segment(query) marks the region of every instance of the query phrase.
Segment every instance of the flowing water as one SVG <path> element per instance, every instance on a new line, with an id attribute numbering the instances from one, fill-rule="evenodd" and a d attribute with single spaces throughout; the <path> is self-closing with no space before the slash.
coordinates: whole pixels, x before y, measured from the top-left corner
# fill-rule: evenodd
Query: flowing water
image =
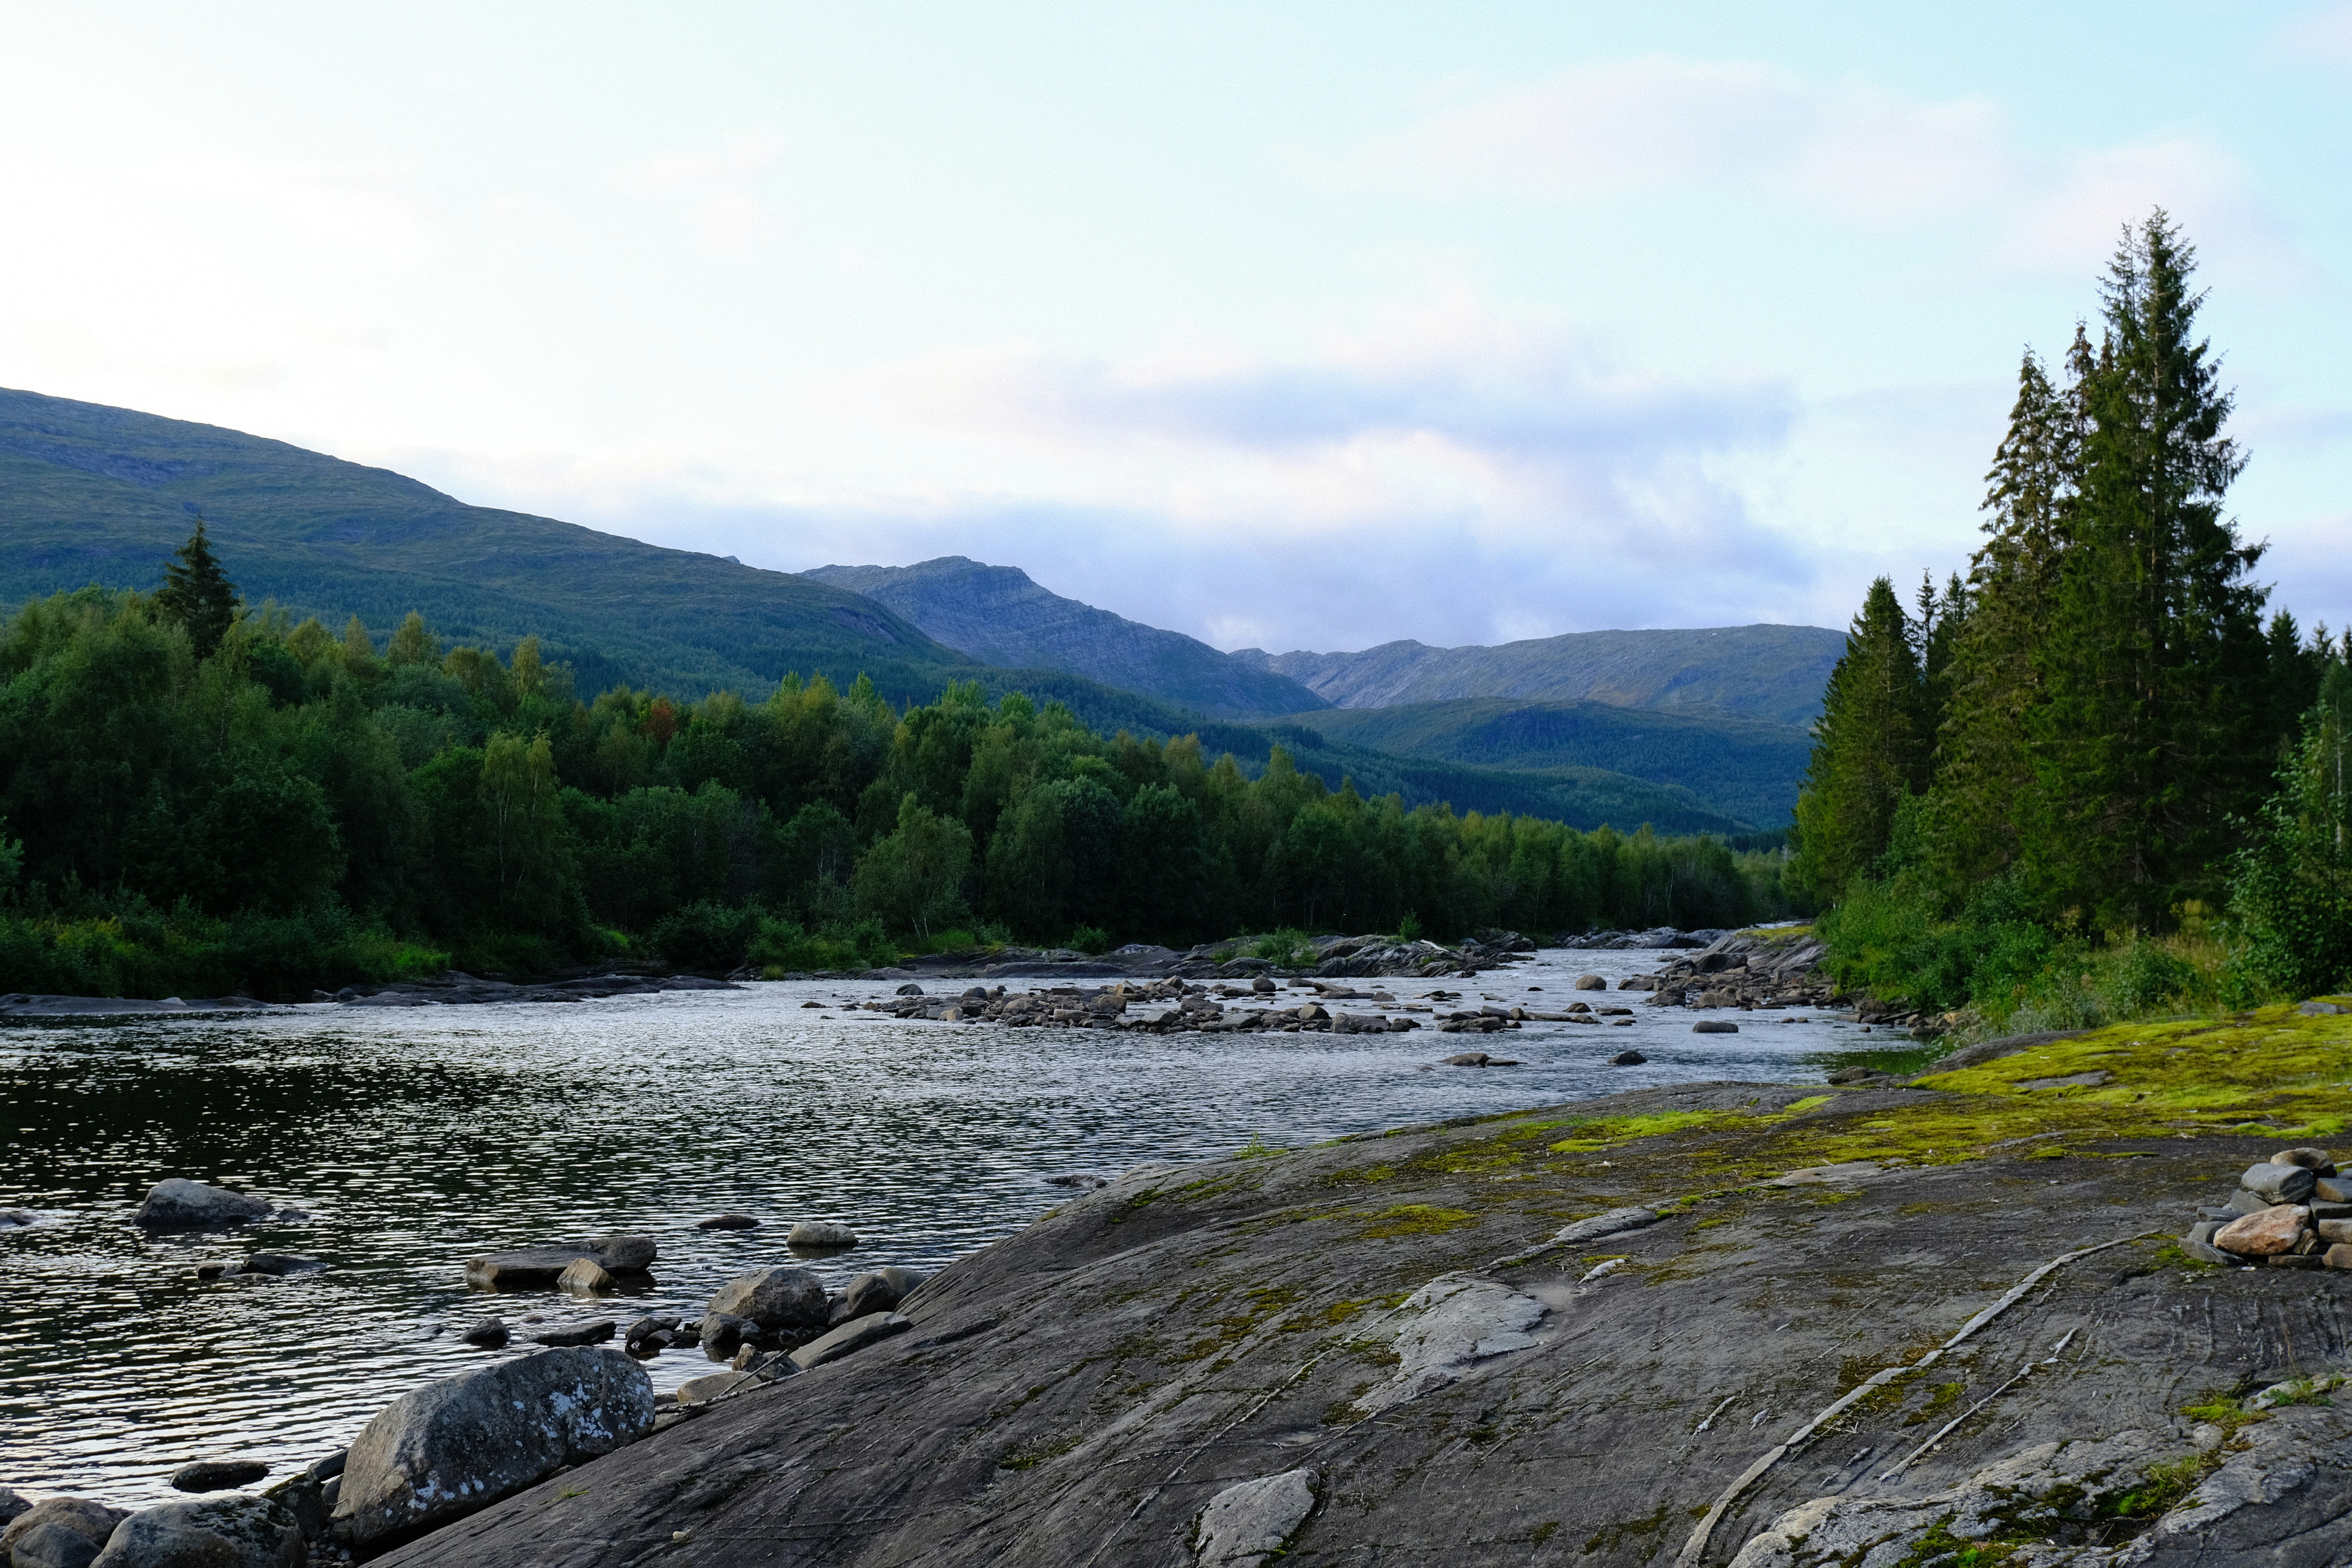
<path id="1" fill-rule="evenodd" d="M 1633 1027 L 1545 1025 L 1493 1036 L 1144 1035 L 902 1021 L 850 1014 L 836 1003 L 887 994 L 888 983 L 805 982 L 576 1004 L 361 1010 L 319 1005 L 257 1018 L 11 1026 L 0 1031 L 0 1206 L 35 1210 L 35 1226 L 0 1231 L 0 1484 L 137 1505 L 170 1497 L 165 1477 L 193 1458 L 257 1457 L 278 1475 L 341 1446 L 394 1394 L 486 1359 L 457 1336 L 479 1318 L 697 1315 L 718 1284 L 752 1268 L 802 1260 L 836 1287 L 856 1270 L 897 1262 L 929 1271 L 1021 1228 L 1070 1193 L 1046 1178 L 1227 1153 L 1258 1138 L 1270 1146 L 1706 1078 L 1806 1081 L 1885 1037 L 1795 1015 L 1747 1013 L 1739 1035 L 1692 1035 L 1688 1013 L 1654 1013 L 1636 994 Z M 463 1259 L 486 1250 L 621 1229 L 654 1236 L 661 1248 L 650 1284 L 599 1306 L 541 1292 L 488 1295 L 463 1285 Z M 174 1174 L 250 1191 L 314 1217 L 224 1233 L 146 1236 L 127 1222 L 148 1185 Z M 1553 952 L 1474 982 L 1374 981 L 1406 1004 L 1444 987 L 1477 1000 L 1563 1006 L 1576 973 L 1643 973 L 1656 953 Z M 195 1265 L 258 1250 L 305 1253 L 331 1265 L 316 1275 L 199 1282 Z M 794 1259 L 782 1236 L 800 1217 L 846 1221 L 864 1243 L 845 1254 Z M 647 1363 L 662 1390 L 713 1368 L 690 1348 Z M 1431 1068 L 1463 1048 L 1522 1058 L 1513 1069 Z M 730 1210 L 761 1219 L 752 1231 L 702 1232 L 695 1222 Z M 1640 1068 L 1606 1065 L 1630 1046 L 1651 1058 Z"/>

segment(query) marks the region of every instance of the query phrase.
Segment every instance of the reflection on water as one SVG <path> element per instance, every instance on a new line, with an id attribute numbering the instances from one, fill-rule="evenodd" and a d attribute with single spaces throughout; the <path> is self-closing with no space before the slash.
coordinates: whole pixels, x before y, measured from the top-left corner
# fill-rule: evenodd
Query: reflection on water
<path id="1" fill-rule="evenodd" d="M 191 1458 L 250 1454 L 283 1471 L 340 1446 L 396 1393 L 485 1359 L 456 1337 L 479 1316 L 696 1314 L 716 1286 L 740 1270 L 792 1259 L 782 1237 L 798 1217 L 848 1221 L 866 1240 L 850 1253 L 806 1260 L 832 1283 L 887 1262 L 930 1269 L 1023 1226 L 1067 1194 L 1046 1176 L 1226 1153 L 1257 1137 L 1273 1145 L 1696 1079 L 1814 1079 L 1832 1047 L 1874 1044 L 1853 1029 L 1744 1014 L 1738 1036 L 1692 1036 L 1689 1016 L 1637 1011 L 1631 1029 L 1536 1025 L 1503 1036 L 1144 1036 L 881 1020 L 801 1004 L 883 994 L 887 985 L 814 981 L 580 1004 L 362 1012 L 322 1005 L 266 1019 L 12 1027 L 0 1034 L 0 1205 L 40 1212 L 36 1228 L 0 1232 L 8 1309 L 0 1318 L 0 1483 L 37 1493 L 74 1490 L 131 1505 L 171 1495 L 163 1478 Z M 614 1229 L 650 1233 L 662 1248 L 651 1286 L 598 1310 L 548 1293 L 488 1298 L 463 1286 L 463 1258 L 487 1249 Z M 175 1174 L 250 1190 L 314 1216 L 224 1235 L 142 1235 L 126 1222 L 149 1184 Z M 1575 973 L 1645 973 L 1654 954 L 1551 952 L 1528 968 L 1458 984 L 1471 1000 L 1564 1004 Z M 257 1250 L 309 1253 L 332 1265 L 321 1275 L 198 1283 L 195 1264 Z M 648 1365 L 663 1390 L 710 1368 L 697 1352 L 671 1352 Z M 1463 1047 L 1525 1058 L 1512 1070 L 1427 1068 Z M 705 1233 L 694 1222 L 732 1209 L 760 1216 L 760 1230 Z M 1444 982 L 1383 982 L 1408 1003 Z M 1605 1065 L 1630 1045 L 1651 1057 L 1640 1068 Z"/>

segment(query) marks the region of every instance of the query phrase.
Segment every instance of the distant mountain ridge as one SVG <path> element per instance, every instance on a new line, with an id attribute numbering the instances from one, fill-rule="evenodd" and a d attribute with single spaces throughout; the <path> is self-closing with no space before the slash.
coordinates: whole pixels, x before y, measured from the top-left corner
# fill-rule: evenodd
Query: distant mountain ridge
<path id="1" fill-rule="evenodd" d="M 866 595 L 922 628 L 930 637 L 973 658 L 1002 667 L 1057 668 L 1221 719 L 1257 719 L 1327 707 L 1319 695 L 1285 675 L 1234 658 L 1191 637 L 1147 626 L 1050 592 L 1018 569 L 949 555 L 906 567 L 826 565 L 801 574 L 807 579 Z"/>
<path id="2" fill-rule="evenodd" d="M 1352 653 L 1235 651 L 1233 658 L 1297 680 L 1334 707 L 1357 710 L 1479 696 L 1541 701 L 1591 700 L 1630 708 L 1708 708 L 1785 724 L 1807 724 L 1818 716 L 1829 675 L 1844 650 L 1845 634 L 1820 627 L 1761 624 L 1738 627 L 1581 632 L 1488 647 L 1434 647 L 1408 639 Z"/>

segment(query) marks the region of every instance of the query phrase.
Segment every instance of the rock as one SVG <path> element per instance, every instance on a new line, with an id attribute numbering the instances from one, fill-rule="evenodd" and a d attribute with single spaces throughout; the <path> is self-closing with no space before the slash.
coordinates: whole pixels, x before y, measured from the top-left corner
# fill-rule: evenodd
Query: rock
<path id="1" fill-rule="evenodd" d="M 57 1497 L 30 1506 L 0 1530 L 0 1563 L 24 1564 L 26 1568 L 83 1568 L 97 1556 L 127 1512 L 88 1499 Z"/>
<path id="2" fill-rule="evenodd" d="M 1444 1059 L 1442 1065 L 1476 1067 L 1483 1067 L 1488 1064 L 1490 1058 L 1484 1052 L 1468 1052 L 1454 1055 Z"/>
<path id="3" fill-rule="evenodd" d="M 1046 1184 L 1058 1186 L 1092 1190 L 1108 1184 L 1108 1179 L 1090 1173 L 1067 1173 L 1045 1178 Z"/>
<path id="4" fill-rule="evenodd" d="M 2312 1000 L 2302 1003 L 2297 1009 L 2298 1014 L 2306 1016 L 2337 1016 L 2352 1012 L 2352 1007 L 2326 1001 Z"/>
<path id="5" fill-rule="evenodd" d="M 607 1293 L 618 1288 L 614 1276 L 593 1259 L 581 1257 L 570 1264 L 558 1275 L 556 1283 L 559 1289 L 573 1294 L 592 1295 Z"/>
<path id="6" fill-rule="evenodd" d="M 489 1289 L 549 1288 L 570 1265 L 583 1257 L 594 1258 L 596 1249 L 584 1244 L 515 1249 L 471 1258 L 464 1265 L 467 1284 Z"/>
<path id="7" fill-rule="evenodd" d="M 1647 1207 L 1629 1206 L 1612 1210 L 1573 1223 L 1555 1234 L 1547 1244 L 1548 1247 L 1571 1246 L 1644 1227 L 1657 1222 L 1661 1215 Z"/>
<path id="8" fill-rule="evenodd" d="M 793 1351 L 787 1359 L 797 1371 L 810 1371 L 870 1345 L 906 1331 L 913 1326 L 911 1320 L 891 1311 L 877 1311 L 847 1321 Z"/>
<path id="9" fill-rule="evenodd" d="M 2103 1086 L 2111 1080 L 2113 1075 L 2105 1069 L 2095 1069 L 2075 1074 L 2022 1080 L 2013 1086 L 2020 1090 L 2035 1090 L 2074 1087 L 2092 1088 Z"/>
<path id="10" fill-rule="evenodd" d="M 2242 1260 L 2211 1246 L 2213 1235 L 2221 1228 L 2223 1222 L 2206 1220 L 2193 1226 L 2181 1241 L 2182 1250 L 2200 1261 L 2226 1265 L 2238 1263 Z"/>
<path id="11" fill-rule="evenodd" d="M 597 1344 L 614 1338 L 616 1324 L 610 1318 L 552 1325 L 533 1332 L 530 1337 L 533 1342 L 548 1347 L 575 1347 Z"/>
<path id="12" fill-rule="evenodd" d="M 509 1342 L 509 1333 L 502 1320 L 493 1317 L 481 1321 L 466 1331 L 460 1337 L 463 1342 L 481 1348 L 491 1349 L 501 1348 Z"/>
<path id="13" fill-rule="evenodd" d="M 115 1528 L 104 1550 L 92 1560 L 91 1568 L 298 1568 L 307 1558 L 303 1535 L 294 1513 L 273 1499 L 259 1497 L 235 1497 L 162 1505 L 132 1513 Z"/>
<path id="14" fill-rule="evenodd" d="M 699 1346 L 709 1359 L 717 1361 L 729 1359 L 747 1338 L 757 1340 L 761 1332 L 759 1325 L 743 1317 L 715 1311 L 706 1314 L 698 1326 L 698 1335 Z"/>
<path id="15" fill-rule="evenodd" d="M 1202 1510 L 1196 1524 L 1201 1568 L 1263 1568 L 1278 1555 L 1315 1508 L 1316 1470 L 1302 1468 L 1240 1483 L 1219 1491 Z"/>
<path id="16" fill-rule="evenodd" d="M 624 1354 L 604 1349 L 555 1350 L 504 1361 L 482 1370 L 436 1381 L 394 1401 L 370 1422 L 352 1446 L 333 1515 L 354 1550 L 362 1554 L 472 1512 L 536 1482 L 554 1470 L 613 1451 L 649 1432 L 655 1414 L 653 1389 L 644 1370 Z"/>
<path id="17" fill-rule="evenodd" d="M 2332 1177 L 2337 1173 L 2336 1167 L 2331 1155 L 2325 1150 L 2309 1147 L 2301 1147 L 2279 1151 L 2269 1157 L 2269 1164 L 2296 1166 L 2311 1171 L 2315 1177 Z"/>
<path id="18" fill-rule="evenodd" d="M 1252 980 L 1251 988 L 1254 994 L 1273 994 L 1276 989 L 1276 984 L 1269 978 L 1264 975 L 1258 975 Z"/>
<path id="19" fill-rule="evenodd" d="M 698 1222 L 697 1228 L 707 1231 L 755 1229 L 761 1224 L 757 1219 L 746 1215 L 730 1213 L 722 1215 Z"/>
<path id="20" fill-rule="evenodd" d="M 2245 1257 L 2270 1257 L 2290 1253 L 2303 1237 L 2308 1217 L 2305 1210 L 2291 1204 L 2264 1208 L 2263 1212 L 2241 1217 L 2215 1232 L 2210 1244 L 2218 1249 Z"/>
<path id="21" fill-rule="evenodd" d="M 274 1277 L 323 1271 L 330 1267 L 324 1260 L 302 1255 L 257 1252 L 247 1257 L 242 1264 L 243 1272 Z"/>
<path id="22" fill-rule="evenodd" d="M 922 987 L 918 984 L 909 982 L 896 988 L 895 994 L 901 996 L 921 996 L 925 994 Z"/>
<path id="23" fill-rule="evenodd" d="M 836 1222 L 803 1220 L 793 1225 L 786 1242 L 793 1247 L 816 1249 L 845 1249 L 858 1246 L 858 1237 L 851 1228 Z"/>
<path id="24" fill-rule="evenodd" d="M 1648 1058 L 1638 1050 L 1629 1049 L 1614 1054 L 1609 1060 L 1609 1065 L 1617 1066 L 1633 1066 L 1645 1064 Z"/>
<path id="25" fill-rule="evenodd" d="M 1398 1310 L 1407 1320 L 1393 1342 L 1399 1363 L 1390 1381 L 1360 1398 L 1359 1407 L 1376 1412 L 1410 1400 L 1457 1380 L 1476 1362 L 1534 1347 L 1538 1342 L 1527 1331 L 1548 1313 L 1543 1302 L 1500 1284 L 1459 1274 L 1442 1275 L 1413 1293 Z"/>
<path id="26" fill-rule="evenodd" d="M 5 1486 L 0 1486 L 0 1528 L 4 1528 L 9 1522 L 34 1506 L 30 1501 Z"/>
<path id="27" fill-rule="evenodd" d="M 2336 1217 L 2319 1218 L 2315 1216 L 2314 1226 L 2320 1241 L 2328 1244 L 2352 1242 L 2352 1219 Z"/>
<path id="28" fill-rule="evenodd" d="M 845 1288 L 842 1300 L 851 1319 L 894 1309 L 922 1282 L 924 1276 L 909 1268 L 893 1266 L 856 1275 Z"/>
<path id="29" fill-rule="evenodd" d="M 2241 1178 L 2241 1187 L 2273 1204 L 2298 1205 L 2311 1195 L 2317 1179 L 2313 1172 L 2299 1165 L 2266 1163 L 2251 1166 Z"/>
<path id="30" fill-rule="evenodd" d="M 803 1268 L 776 1267 L 742 1276 L 724 1285 L 711 1299 L 708 1310 L 710 1314 L 739 1318 L 764 1329 L 822 1327 L 827 1321 L 829 1308 L 823 1284 L 814 1272 Z M 709 1343 L 707 1326 L 704 1342 Z"/>
<path id="31" fill-rule="evenodd" d="M 314 1479 L 323 1483 L 341 1476 L 348 1464 L 349 1448 L 344 1448 L 326 1456 L 306 1468 L 305 1473 Z"/>
<path id="32" fill-rule="evenodd" d="M 273 1210 L 268 1203 L 250 1195 L 180 1178 L 171 1178 L 152 1185 L 131 1222 L 149 1229 L 213 1228 L 266 1219 Z"/>
<path id="33" fill-rule="evenodd" d="M 596 1249 L 597 1260 L 602 1268 L 613 1274 L 639 1273 L 648 1270 L 657 1254 L 656 1243 L 650 1237 L 626 1233 L 613 1233 L 592 1239 L 591 1245 Z"/>
<path id="34" fill-rule="evenodd" d="M 2340 1204 L 2352 1204 L 2352 1179 L 2340 1175 L 2330 1177 L 2323 1177 L 2314 1183 L 2313 1197 L 2319 1201 Z"/>
<path id="35" fill-rule="evenodd" d="M 1739 1033 L 1739 1026 L 1727 1020 L 1702 1020 L 1693 1026 L 1693 1033 Z"/>
<path id="36" fill-rule="evenodd" d="M 2240 1189 L 2230 1194 L 2223 1206 L 2234 1213 L 2241 1215 L 2249 1215 L 2262 1213 L 2272 1205 L 2263 1199 L 2252 1193 Z"/>
<path id="37" fill-rule="evenodd" d="M 304 1542 L 314 1542 L 325 1537 L 330 1521 L 334 1496 L 339 1494 L 340 1477 L 321 1482 L 302 1470 L 264 1489 L 260 1496 L 284 1509 L 292 1518 Z"/>
<path id="38" fill-rule="evenodd" d="M 1605 991 L 1608 987 L 1605 978 L 1596 973 L 1586 973 L 1578 976 L 1574 982 L 1574 989 L 1580 991 L 1590 990 L 1596 991 Z"/>
<path id="39" fill-rule="evenodd" d="M 37 1223 L 37 1217 L 32 1211 L 18 1209 L 0 1209 L 0 1229 L 29 1227 Z"/>
<path id="40" fill-rule="evenodd" d="M 2352 1270 L 2352 1244 L 2338 1243 L 2329 1247 L 2320 1255 L 2325 1268 L 2334 1270 Z"/>
<path id="41" fill-rule="evenodd" d="M 757 1386 L 772 1379 L 750 1370 L 729 1370 L 688 1380 L 678 1386 L 675 1397 L 680 1405 L 706 1404 L 725 1394 Z"/>
<path id="42" fill-rule="evenodd" d="M 248 1459 L 198 1460 L 183 1467 L 171 1477 L 170 1483 L 175 1489 L 187 1492 L 205 1492 L 235 1489 L 259 1480 L 268 1474 L 269 1467 L 264 1462 Z"/>

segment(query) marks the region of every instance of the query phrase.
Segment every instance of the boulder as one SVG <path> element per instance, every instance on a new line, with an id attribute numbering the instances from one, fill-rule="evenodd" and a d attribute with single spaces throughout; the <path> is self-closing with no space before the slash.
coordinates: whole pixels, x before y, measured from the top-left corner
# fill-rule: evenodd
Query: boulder
<path id="1" fill-rule="evenodd" d="M 0 1209 L 0 1229 L 29 1227 L 37 1223 L 37 1215 L 31 1211 L 20 1209 Z"/>
<path id="2" fill-rule="evenodd" d="M 30 1568 L 82 1568 L 97 1555 L 127 1512 L 88 1499 L 57 1497 L 30 1506 L 0 1530 L 0 1563 L 19 1563 Z"/>
<path id="3" fill-rule="evenodd" d="M 925 1279 L 919 1272 L 901 1267 L 894 1266 L 855 1275 L 844 1289 L 844 1303 L 851 1319 L 894 1309 Z"/>
<path id="4" fill-rule="evenodd" d="M 1629 1049 L 1613 1055 L 1609 1060 L 1609 1065 L 1617 1066 L 1633 1066 L 1645 1064 L 1648 1059 L 1644 1055 L 1637 1050 Z"/>
<path id="5" fill-rule="evenodd" d="M 823 1283 L 814 1272 L 803 1268 L 773 1267 L 727 1282 L 711 1299 L 708 1312 L 743 1319 L 764 1329 L 823 1327 L 826 1322 L 829 1310 Z"/>
<path id="6" fill-rule="evenodd" d="M 4 1485 L 0 1485 L 0 1529 L 34 1506 L 30 1501 Z"/>
<path id="7" fill-rule="evenodd" d="M 243 1272 L 275 1277 L 324 1271 L 330 1266 L 322 1260 L 303 1255 L 282 1254 L 271 1252 L 257 1252 L 247 1258 L 243 1264 Z"/>
<path id="8" fill-rule="evenodd" d="M 698 1330 L 698 1343 L 709 1358 L 717 1361 L 728 1359 L 747 1338 L 757 1339 L 761 1332 L 759 1325 L 745 1318 L 712 1310 L 702 1319 Z"/>
<path id="9" fill-rule="evenodd" d="M 2334 1270 L 2352 1270 L 2352 1244 L 2338 1243 L 2329 1247 L 2320 1255 L 2325 1268 Z"/>
<path id="10" fill-rule="evenodd" d="M 2265 1163 L 2250 1167 L 2240 1179 L 2243 1189 L 2273 1204 L 2294 1205 L 2302 1203 L 2312 1194 L 2317 1178 L 2312 1171 L 2299 1165 Z"/>
<path id="11" fill-rule="evenodd" d="M 2223 1222 L 2206 1219 L 2192 1226 L 2181 1241 L 2182 1250 L 2198 1260 L 2216 1264 L 2231 1264 L 2242 1260 L 2218 1250 L 2211 1245 L 2213 1236 L 2221 1228 Z"/>
<path id="12" fill-rule="evenodd" d="M 2300 1147 L 2279 1151 L 2269 1157 L 2268 1163 L 2296 1166 L 2312 1171 L 2315 1177 L 2332 1177 L 2337 1173 L 2334 1160 L 2327 1151 L 2311 1147 Z"/>
<path id="13" fill-rule="evenodd" d="M 183 1229 L 211 1228 L 250 1223 L 268 1217 L 272 1211 L 270 1204 L 250 1195 L 180 1178 L 171 1178 L 152 1185 L 131 1222 L 149 1229 Z"/>
<path id="14" fill-rule="evenodd" d="M 1586 973 L 1578 976 L 1574 982 L 1574 989 L 1579 990 L 1605 991 L 1608 987 L 1604 977 L 1596 973 Z"/>
<path id="15" fill-rule="evenodd" d="M 467 1284 L 489 1289 L 543 1289 L 552 1286 L 561 1274 L 580 1258 L 596 1258 L 595 1249 L 585 1243 L 516 1249 L 469 1258 L 464 1267 Z"/>
<path id="16" fill-rule="evenodd" d="M 175 1489 L 186 1492 L 207 1492 L 239 1488 L 261 1479 L 268 1475 L 270 1467 L 262 1461 L 248 1459 L 198 1460 L 183 1467 L 173 1474 L 169 1482 Z"/>
<path id="17" fill-rule="evenodd" d="M 548 1347 L 573 1347 L 592 1345 L 610 1340 L 615 1331 L 615 1324 L 610 1318 L 550 1325 L 530 1335 L 533 1342 Z"/>
<path id="18" fill-rule="evenodd" d="M 621 1352 L 598 1349 L 553 1350 L 500 1362 L 481 1370 L 436 1381 L 396 1399 L 369 1423 L 351 1447 L 332 1517 L 355 1551 L 362 1555 L 474 1511 L 535 1483 L 555 1470 L 614 1451 L 650 1432 L 655 1415 L 654 1392 L 644 1370 Z"/>
<path id="19" fill-rule="evenodd" d="M 1261 1568 L 1276 1559 L 1314 1509 L 1316 1471 L 1303 1468 L 1235 1484 L 1218 1492 L 1202 1510 L 1196 1524 L 1201 1568 Z"/>
<path id="20" fill-rule="evenodd" d="M 867 1346 L 906 1331 L 913 1326 L 911 1321 L 895 1312 L 878 1311 L 849 1321 L 793 1352 L 787 1359 L 795 1369 L 805 1372 L 833 1362 Z"/>
<path id="21" fill-rule="evenodd" d="M 640 1273 L 648 1270 L 657 1254 L 656 1243 L 651 1237 L 625 1233 L 614 1233 L 593 1238 L 590 1245 L 595 1248 L 597 1260 L 603 1268 L 614 1274 Z"/>
<path id="22" fill-rule="evenodd" d="M 1693 1026 L 1693 1033 L 1739 1033 L 1739 1026 L 1727 1020 L 1702 1020 Z"/>
<path id="23" fill-rule="evenodd" d="M 1484 1067 L 1488 1065 L 1489 1058 L 1486 1052 L 1468 1052 L 1455 1055 L 1444 1059 L 1443 1065 L 1454 1066 Z"/>
<path id="24" fill-rule="evenodd" d="M 787 1245 L 794 1247 L 816 1249 L 846 1249 L 859 1245 L 856 1234 L 847 1226 L 830 1221 L 804 1220 L 793 1224 L 787 1238 Z"/>
<path id="25" fill-rule="evenodd" d="M 617 1288 L 617 1280 L 593 1258 L 582 1258 L 574 1260 L 559 1274 L 556 1283 L 559 1289 L 573 1294 L 593 1295 L 608 1293 Z"/>
<path id="26" fill-rule="evenodd" d="M 2315 1220 L 2314 1226 L 2321 1242 L 2329 1244 L 2352 1243 L 2352 1219 L 2329 1217 Z"/>
<path id="27" fill-rule="evenodd" d="M 2222 1206 L 2236 1214 L 2242 1215 L 2258 1214 L 2272 1206 L 2263 1198 L 2242 1188 L 2231 1193 Z"/>
<path id="28" fill-rule="evenodd" d="M 743 1214 L 730 1213 L 712 1217 L 698 1223 L 697 1228 L 708 1231 L 755 1229 L 760 1222 L 754 1217 Z"/>
<path id="29" fill-rule="evenodd" d="M 509 1342 L 509 1331 L 501 1320 L 494 1317 L 483 1320 L 467 1330 L 460 1337 L 463 1342 L 481 1348 L 491 1349 L 502 1348 Z"/>
<path id="30" fill-rule="evenodd" d="M 305 1540 L 294 1513 L 276 1500 L 266 1497 L 240 1496 L 162 1505 L 132 1513 L 115 1528 L 106 1546 L 91 1562 L 91 1568 L 297 1568 L 307 1560 Z"/>
<path id="31" fill-rule="evenodd" d="M 1738 998 L 1735 993 L 1718 989 L 1711 989 L 1701 992 L 1696 1000 L 1696 1006 L 1707 1009 L 1732 1007 L 1738 1005 Z"/>
<path id="32" fill-rule="evenodd" d="M 2245 1215 L 2219 1229 L 2210 1239 L 2212 1247 L 2242 1257 L 2270 1257 L 2292 1253 L 2303 1237 L 2308 1217 L 2305 1209 L 2290 1204 L 2266 1207 L 2262 1213 Z"/>

